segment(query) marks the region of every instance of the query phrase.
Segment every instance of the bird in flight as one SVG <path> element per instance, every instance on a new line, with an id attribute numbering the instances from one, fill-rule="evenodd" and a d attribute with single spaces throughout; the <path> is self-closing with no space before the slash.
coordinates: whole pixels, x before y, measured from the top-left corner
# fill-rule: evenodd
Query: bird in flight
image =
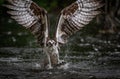
<path id="1" fill-rule="evenodd" d="M 103 6 L 102 1 L 103 0 L 77 0 L 73 3 L 67 7 L 62 10 L 59 17 L 59 21 L 58 21 L 55 35 L 53 39 L 49 37 L 49 28 L 47 12 L 44 8 L 40 7 L 34 2 L 31 0 L 7 0 L 8 4 L 4 5 L 10 10 L 6 12 L 11 15 L 11 19 L 12 17 L 17 23 L 21 25 L 27 29 L 34 35 L 37 40 L 39 45 L 43 48 L 43 52 L 46 53 L 47 57 L 47 62 L 48 62 L 45 68 L 50 69 L 55 67 L 60 64 L 64 62 L 64 60 L 60 60 L 59 57 L 59 53 L 60 45 L 67 43 L 69 37 L 74 34 L 78 31 L 82 29 L 85 25 L 89 24 L 91 20 L 97 16 L 97 15 L 101 13 L 100 8 Z"/>

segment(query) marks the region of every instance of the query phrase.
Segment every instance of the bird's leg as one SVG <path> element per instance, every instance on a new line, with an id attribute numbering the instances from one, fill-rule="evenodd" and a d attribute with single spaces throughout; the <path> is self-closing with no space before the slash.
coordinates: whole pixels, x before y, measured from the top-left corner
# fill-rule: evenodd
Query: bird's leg
<path id="1" fill-rule="evenodd" d="M 63 62 L 65 60 L 60 60 L 59 53 L 58 49 L 56 52 L 55 52 L 58 63 L 56 64 L 59 64 Z"/>
<path id="2" fill-rule="evenodd" d="M 64 60 L 60 60 L 59 53 L 60 48 L 58 47 L 56 54 L 57 54 L 58 58 L 58 64 L 64 63 L 65 61 Z"/>
<path id="3" fill-rule="evenodd" d="M 50 55 L 47 48 L 42 49 L 44 50 L 44 54 L 45 52 L 47 56 L 47 59 L 44 60 L 44 67 L 47 69 L 52 69 L 54 67 L 52 67 Z"/>
<path id="4" fill-rule="evenodd" d="M 47 52 L 48 63 L 46 67 L 48 68 L 46 69 L 52 69 L 53 68 L 51 62 L 50 56 Z"/>
<path id="5" fill-rule="evenodd" d="M 44 52 L 46 53 L 47 57 L 47 62 L 46 60 L 44 64 L 45 68 L 50 69 L 54 68 L 52 67 L 57 67 L 63 65 L 64 65 L 65 61 L 64 63 L 64 60 L 60 60 L 59 55 L 59 50 L 57 49 L 59 49 L 57 45 L 51 45 L 53 46 L 48 46 L 44 48 Z"/>
<path id="6" fill-rule="evenodd" d="M 66 62 L 64 60 L 60 60 L 59 55 L 59 53 L 57 53 L 58 58 L 57 56 L 58 64 L 61 64 Z"/>
<path id="7" fill-rule="evenodd" d="M 60 60 L 59 56 L 59 52 L 58 47 L 53 47 L 53 50 L 50 55 L 51 62 L 52 66 L 62 65 L 64 62 L 64 60 Z"/>

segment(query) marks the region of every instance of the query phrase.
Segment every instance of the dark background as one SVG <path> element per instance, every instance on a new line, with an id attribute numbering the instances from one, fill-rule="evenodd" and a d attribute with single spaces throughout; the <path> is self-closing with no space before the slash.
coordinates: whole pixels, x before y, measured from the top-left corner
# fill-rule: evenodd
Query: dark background
<path id="1" fill-rule="evenodd" d="M 61 47 L 60 54 L 60 59 L 64 59 L 68 62 L 70 62 L 70 66 L 68 69 L 64 70 L 44 70 L 39 67 L 39 65 L 44 57 L 44 56 L 33 35 L 27 30 L 20 25 L 19 25 L 12 19 L 10 17 L 6 12 L 7 9 L 1 6 L 6 2 L 4 0 L 0 0 L 0 79 L 49 79 L 61 79 L 120 79 L 120 0 L 103 0 L 103 3 L 105 3 L 105 7 L 101 8 L 102 14 L 93 19 L 88 25 L 75 34 L 70 38 L 68 43 Z M 55 32 L 56 24 L 61 10 L 76 0 L 34 0 L 39 6 L 43 7 L 48 11 L 48 15 L 50 20 L 50 35 L 53 36 L 53 32 Z"/>

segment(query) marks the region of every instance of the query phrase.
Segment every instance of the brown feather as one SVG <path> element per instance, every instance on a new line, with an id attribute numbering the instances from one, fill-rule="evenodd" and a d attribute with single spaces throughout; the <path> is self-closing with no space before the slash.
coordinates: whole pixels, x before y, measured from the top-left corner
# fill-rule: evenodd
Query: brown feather
<path id="1" fill-rule="evenodd" d="M 71 36 L 71 35 L 75 33 L 81 29 L 86 25 L 90 23 L 91 20 L 92 22 L 93 17 L 94 19 L 96 15 L 100 14 L 100 12 L 99 7 L 100 9 L 103 5 L 100 0 L 77 0 L 76 2 L 72 3 L 72 4 L 61 11 L 61 15 L 57 26 L 56 36 L 55 36 L 58 43 L 62 43 L 63 44 L 67 42 L 67 38 Z"/>
<path id="2" fill-rule="evenodd" d="M 47 11 L 44 9 L 38 6 L 37 4 L 30 0 L 29 1 L 25 0 L 17 0 L 19 1 L 11 0 L 6 0 L 11 4 L 9 4 L 5 6 L 11 10 L 7 12 L 12 15 L 10 16 L 18 22 L 18 24 L 20 24 L 26 28 L 26 29 L 30 30 L 30 31 L 37 39 L 40 45 L 42 46 L 44 45 L 45 47 L 46 40 L 48 36 L 48 28 L 47 15 Z"/>

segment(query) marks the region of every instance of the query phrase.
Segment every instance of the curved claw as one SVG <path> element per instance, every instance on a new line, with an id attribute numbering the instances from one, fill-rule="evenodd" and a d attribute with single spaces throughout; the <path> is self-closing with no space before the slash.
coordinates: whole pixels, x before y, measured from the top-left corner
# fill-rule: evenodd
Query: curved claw
<path id="1" fill-rule="evenodd" d="M 53 69 L 53 68 L 49 63 L 46 67 L 46 69 Z"/>
<path id="2" fill-rule="evenodd" d="M 67 63 L 63 60 L 59 60 L 58 64 L 55 65 L 55 67 L 60 67 L 61 65 L 65 65 Z"/>
<path id="3" fill-rule="evenodd" d="M 62 60 L 60 60 L 59 64 L 56 65 L 57 69 L 68 69 L 69 62 L 68 64 L 66 61 Z"/>
<path id="4" fill-rule="evenodd" d="M 58 64 L 64 64 L 67 63 L 63 60 L 59 60 Z"/>

